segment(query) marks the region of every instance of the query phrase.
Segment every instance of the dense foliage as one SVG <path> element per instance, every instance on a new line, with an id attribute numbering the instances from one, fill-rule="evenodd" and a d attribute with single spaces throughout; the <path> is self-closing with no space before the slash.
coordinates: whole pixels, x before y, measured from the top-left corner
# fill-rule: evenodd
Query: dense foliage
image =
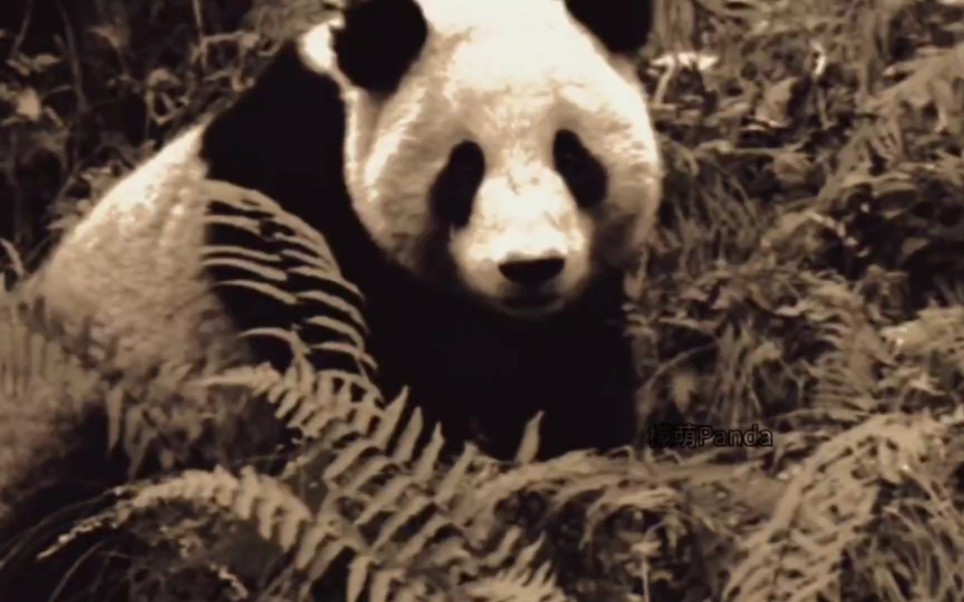
<path id="1" fill-rule="evenodd" d="M 62 505 L 47 488 L 76 446 L 70 435 L 105 413 L 107 437 L 129 471 L 99 477 L 122 486 L 68 513 L 56 512 L 0 550 L 0 596 L 14 600 L 11 574 L 42 552 L 50 592 L 98 591 L 97 599 L 289 600 L 346 591 L 350 599 L 495 600 L 959 601 L 964 595 L 964 6 L 959 0 L 662 0 L 654 39 L 640 63 L 669 166 L 660 227 L 630 285 L 629 323 L 639 360 L 640 449 L 607 457 L 580 452 L 547 462 L 531 462 L 538 437 L 528 435 L 514 464 L 500 465 L 472 449 L 454 460 L 440 457 L 437 434 L 424 450 L 412 445 L 422 423 L 401 413 L 405 400 L 383 400 L 361 367 L 357 373 L 317 373 L 301 362 L 284 375 L 253 366 L 214 376 L 190 366 L 162 366 L 149 382 L 132 382 L 110 371 L 110 342 L 65 345 L 37 299 L 20 290 L 7 291 L 0 312 L 0 520 L 27 525 Z M 244 88 L 276 39 L 296 31 L 326 10 L 321 2 L 202 3 L 179 0 L 35 0 L 32 22 L 12 19 L 0 39 L 6 61 L 0 80 L 0 228 L 8 286 L 34 268 L 49 245 L 43 241 L 71 226 L 104 188 L 213 103 Z M 209 395 L 243 394 L 268 403 L 298 442 L 265 459 L 246 447 L 250 432 L 216 412 L 182 412 Z M 306 272 L 328 284 L 341 281 L 317 236 L 254 192 L 216 186 L 202 192 L 260 219 L 273 219 L 298 242 Z M 646 444 L 657 423 L 773 432 L 773 446 L 731 445 L 654 449 Z M 367 360 L 363 343 L 351 336 L 334 350 Z"/>

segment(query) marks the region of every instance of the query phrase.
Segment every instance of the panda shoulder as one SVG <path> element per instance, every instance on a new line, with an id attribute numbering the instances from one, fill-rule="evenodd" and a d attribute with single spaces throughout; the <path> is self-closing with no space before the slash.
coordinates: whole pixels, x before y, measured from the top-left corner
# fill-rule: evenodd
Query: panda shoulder
<path id="1" fill-rule="evenodd" d="M 78 259 L 86 262 L 113 259 L 114 255 L 161 245 L 177 236 L 193 250 L 200 241 L 204 202 L 189 192 L 205 179 L 217 179 L 256 189 L 263 182 L 246 179 L 254 164 L 284 163 L 301 152 L 287 136 L 294 131 L 304 132 L 322 127 L 336 134 L 342 130 L 330 117 L 346 86 L 330 50 L 332 22 L 325 22 L 281 47 L 250 88 L 224 110 L 205 117 L 173 138 L 152 156 L 116 182 L 59 244 L 45 268 L 46 273 L 75 266 Z M 328 103 L 318 103 L 322 95 Z"/>
<path id="2" fill-rule="evenodd" d="M 202 124 L 187 130 L 113 186 L 72 230 L 68 232 L 39 271 L 24 285 L 28 293 L 43 299 L 48 318 L 59 326 L 69 338 L 85 336 L 84 324 L 95 324 L 104 340 L 117 342 L 120 361 L 132 363 L 122 368 L 136 370 L 165 357 L 191 360 L 194 333 L 205 327 L 200 323 L 214 305 L 199 274 L 204 236 L 204 207 L 191 191 L 205 176 L 205 167 L 197 155 L 204 128 Z M 221 323 L 216 329 L 224 333 L 229 324 Z"/>
<path id="3" fill-rule="evenodd" d="M 204 180 L 215 179 L 258 190 L 272 197 L 284 197 L 287 191 L 270 188 L 287 182 L 278 174 L 300 169 L 307 173 L 321 154 L 340 146 L 343 134 L 342 79 L 327 48 L 330 38 L 329 25 L 323 24 L 280 48 L 252 85 L 224 110 L 204 118 L 171 139 L 154 155 L 121 178 L 64 237 L 29 284 L 30 290 L 43 297 L 51 317 L 69 331 L 72 325 L 94 322 L 125 349 L 129 358 L 149 363 L 168 356 L 187 359 L 207 316 L 217 316 L 219 305 L 205 276 L 203 247 L 209 242 L 209 207 L 201 192 Z M 222 315 L 211 328 L 222 333 L 232 329 Z M 292 132 L 299 132 L 299 141 L 292 140 Z M 309 148 L 309 143 L 328 148 Z"/>

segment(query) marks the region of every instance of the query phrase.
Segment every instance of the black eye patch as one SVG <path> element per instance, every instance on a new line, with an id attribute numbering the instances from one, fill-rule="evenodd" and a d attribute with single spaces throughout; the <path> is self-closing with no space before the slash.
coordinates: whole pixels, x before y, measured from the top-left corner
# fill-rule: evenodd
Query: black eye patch
<path id="1" fill-rule="evenodd" d="M 571 131 L 563 129 L 556 134 L 553 146 L 553 156 L 556 169 L 562 177 L 579 206 L 585 208 L 597 205 L 603 201 L 607 195 L 608 181 L 607 173 L 602 165 L 586 148 L 582 143 L 578 135 Z"/>
<path id="2" fill-rule="evenodd" d="M 475 142 L 465 141 L 456 146 L 452 151 L 446 164 L 433 185 L 430 194 L 433 212 L 440 220 L 457 228 L 466 226 L 471 215 L 473 202 L 484 175 L 485 167 L 485 160 L 483 151 Z"/>

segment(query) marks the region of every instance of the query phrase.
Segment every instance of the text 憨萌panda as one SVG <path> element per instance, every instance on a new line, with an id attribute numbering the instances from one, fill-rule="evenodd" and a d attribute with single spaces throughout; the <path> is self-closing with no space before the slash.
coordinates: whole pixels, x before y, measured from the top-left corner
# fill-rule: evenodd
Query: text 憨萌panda
<path id="1" fill-rule="evenodd" d="M 268 306 L 254 290 L 219 285 L 239 276 L 227 265 L 206 268 L 201 259 L 204 246 L 244 244 L 257 253 L 260 240 L 217 225 L 218 205 L 188 202 L 191 182 L 221 180 L 265 194 L 324 235 L 346 278 L 359 286 L 385 391 L 408 384 L 412 400 L 454 441 L 474 440 L 495 456 L 506 457 L 516 450 L 526 422 L 542 410 L 542 455 L 589 447 L 607 448 L 631 442 L 634 431 L 634 367 L 622 319 L 623 275 L 637 258 L 654 221 L 660 196 L 661 164 L 656 140 L 633 59 L 647 39 L 652 19 L 650 0 L 367 0 L 283 47 L 250 89 L 231 106 L 181 134 L 114 187 L 61 243 L 36 279 L 49 293 L 49 312 L 95 324 L 99 333 L 117 340 L 119 356 L 132 370 L 165 361 L 216 355 L 226 364 L 243 359 L 279 361 L 275 348 L 238 333 L 292 319 L 277 304 Z"/>

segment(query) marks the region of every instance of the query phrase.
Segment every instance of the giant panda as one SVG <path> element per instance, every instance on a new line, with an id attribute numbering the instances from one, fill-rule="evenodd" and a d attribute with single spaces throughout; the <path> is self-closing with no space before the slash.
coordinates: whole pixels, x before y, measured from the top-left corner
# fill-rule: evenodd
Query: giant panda
<path id="1" fill-rule="evenodd" d="M 255 235 L 244 237 L 209 218 L 224 208 L 187 201 L 190 184 L 207 178 L 262 192 L 324 235 L 345 276 L 360 289 L 384 391 L 407 386 L 414 403 L 454 442 L 473 441 L 495 457 L 511 457 L 529 420 L 541 410 L 541 456 L 546 457 L 581 448 L 609 449 L 633 441 L 634 367 L 623 321 L 623 279 L 652 229 L 661 193 L 661 160 L 633 57 L 646 41 L 652 22 L 652 0 L 363 0 L 281 48 L 253 85 L 229 107 L 185 131 L 113 187 L 59 245 L 33 283 L 46 291 L 48 314 L 91 324 L 118 341 L 118 356 L 131 371 L 163 361 L 190 359 L 202 349 L 228 363 L 245 360 L 284 362 L 276 347 L 256 338 L 238 339 L 247 329 L 292 321 L 287 309 L 244 287 L 218 286 L 238 276 L 229 266 L 206 267 L 200 259 L 204 245 L 243 244 L 255 252 L 266 242 Z"/>

